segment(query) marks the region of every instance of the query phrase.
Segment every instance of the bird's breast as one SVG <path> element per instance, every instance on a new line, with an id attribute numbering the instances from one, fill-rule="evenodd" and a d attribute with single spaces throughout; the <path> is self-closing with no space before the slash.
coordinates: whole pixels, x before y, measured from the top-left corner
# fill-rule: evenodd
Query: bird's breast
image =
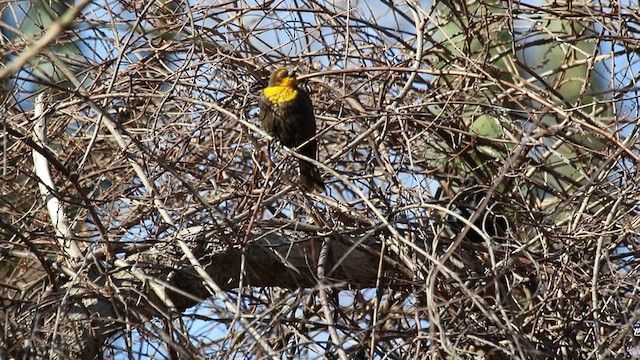
<path id="1" fill-rule="evenodd" d="M 271 86 L 273 87 L 268 87 L 263 90 L 263 94 L 272 104 L 277 105 L 295 100 L 298 94 L 297 90 L 289 87 L 279 86 Z"/>

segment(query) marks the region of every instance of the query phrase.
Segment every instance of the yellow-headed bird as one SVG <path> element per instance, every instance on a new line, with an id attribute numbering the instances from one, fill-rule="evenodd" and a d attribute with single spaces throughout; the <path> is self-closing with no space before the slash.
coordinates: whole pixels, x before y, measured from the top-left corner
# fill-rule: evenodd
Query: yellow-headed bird
<path id="1" fill-rule="evenodd" d="M 259 117 L 263 128 L 270 134 L 278 138 L 283 145 L 291 148 L 295 148 L 305 143 L 298 151 L 301 154 L 313 159 L 317 159 L 317 143 L 315 139 L 311 140 L 316 134 L 316 126 L 312 103 L 309 96 L 303 89 L 299 88 L 296 74 L 285 68 L 278 68 L 271 75 L 268 87 L 262 91 L 259 102 L 260 113 Z M 317 167 L 310 162 L 300 159 L 299 162 L 301 187 L 306 191 L 324 191 L 324 185 Z"/>

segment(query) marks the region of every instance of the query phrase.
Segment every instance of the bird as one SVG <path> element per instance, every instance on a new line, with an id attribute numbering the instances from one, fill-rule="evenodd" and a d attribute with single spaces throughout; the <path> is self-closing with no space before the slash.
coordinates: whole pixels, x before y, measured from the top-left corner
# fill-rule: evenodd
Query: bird
<path id="1" fill-rule="evenodd" d="M 317 160 L 317 153 L 316 126 L 313 105 L 307 92 L 298 86 L 298 80 L 295 72 L 285 68 L 278 68 L 272 72 L 267 87 L 262 90 L 259 100 L 259 118 L 265 131 L 279 140 L 281 144 L 293 149 L 298 148 L 297 152 L 312 159 Z M 307 192 L 320 192 L 324 191 L 325 186 L 317 167 L 307 160 L 299 159 L 300 183 L 303 190 Z"/>

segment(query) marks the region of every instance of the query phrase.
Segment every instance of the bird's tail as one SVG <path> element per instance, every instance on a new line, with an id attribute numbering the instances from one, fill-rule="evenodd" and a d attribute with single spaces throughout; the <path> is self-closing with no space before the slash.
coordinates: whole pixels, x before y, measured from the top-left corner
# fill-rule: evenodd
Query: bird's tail
<path id="1" fill-rule="evenodd" d="M 324 183 L 320 175 L 318 168 L 313 164 L 307 161 L 301 159 L 299 160 L 300 176 L 301 186 L 305 192 L 323 192 L 325 189 Z"/>

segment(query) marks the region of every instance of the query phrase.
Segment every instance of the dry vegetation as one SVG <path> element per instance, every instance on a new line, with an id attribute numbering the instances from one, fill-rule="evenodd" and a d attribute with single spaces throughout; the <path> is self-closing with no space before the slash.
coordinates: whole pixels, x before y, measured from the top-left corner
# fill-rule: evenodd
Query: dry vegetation
<path id="1" fill-rule="evenodd" d="M 0 358 L 128 358 L 157 359 L 298 358 L 378 359 L 467 358 L 623 358 L 634 354 L 638 293 L 638 133 L 637 81 L 640 28 L 637 4 L 556 2 L 543 7 L 535 1 L 451 3 L 367 1 L 334 2 L 294 0 L 262 2 L 77 2 L 77 17 L 54 19 L 60 27 L 48 26 L 47 17 L 67 10 L 44 9 L 26 2 L 2 3 L 2 112 L 0 116 L 0 329 Z M 276 144 L 267 151 L 267 137 L 256 120 L 257 95 L 275 65 L 296 67 L 316 106 L 321 171 L 328 188 L 321 194 L 305 194 L 299 189 L 295 153 Z M 46 140 L 37 130 L 46 122 Z"/>

